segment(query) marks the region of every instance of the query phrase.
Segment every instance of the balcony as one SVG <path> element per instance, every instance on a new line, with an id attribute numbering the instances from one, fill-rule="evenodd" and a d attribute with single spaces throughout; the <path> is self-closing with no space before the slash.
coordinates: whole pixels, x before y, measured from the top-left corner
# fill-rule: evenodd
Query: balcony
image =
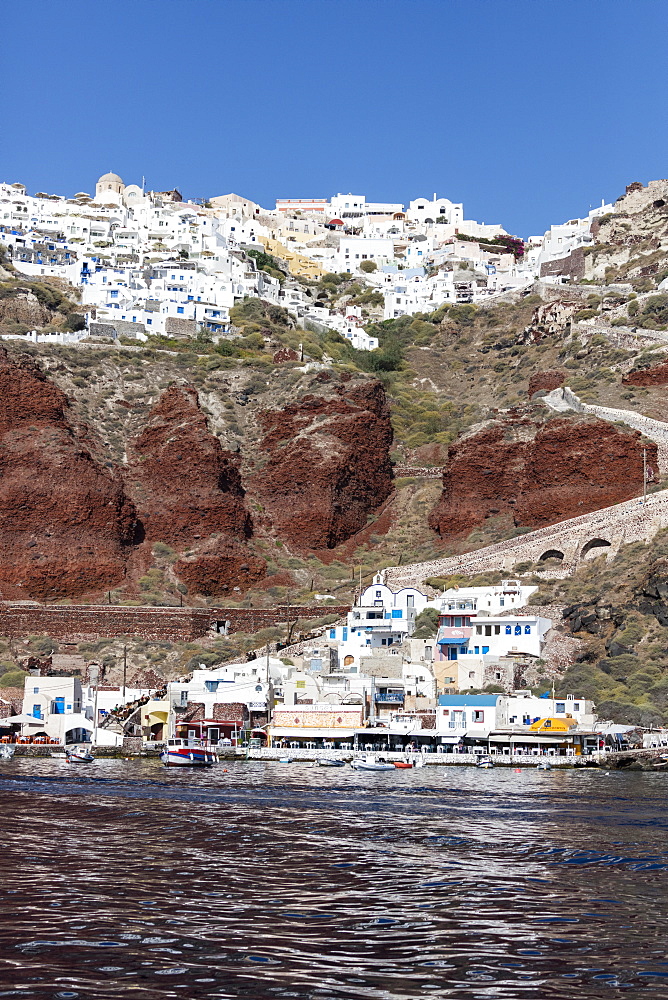
<path id="1" fill-rule="evenodd" d="M 389 692 L 387 693 L 375 693 L 375 702 L 379 704 L 404 704 L 404 692 Z"/>

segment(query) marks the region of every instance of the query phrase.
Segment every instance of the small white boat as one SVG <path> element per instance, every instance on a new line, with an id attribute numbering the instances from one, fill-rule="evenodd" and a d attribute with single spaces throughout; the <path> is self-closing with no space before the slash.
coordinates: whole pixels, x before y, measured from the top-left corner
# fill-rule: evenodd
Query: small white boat
<path id="1" fill-rule="evenodd" d="M 346 763 L 342 760 L 329 758 L 317 758 L 317 765 L 323 767 L 344 767 Z"/>
<path id="2" fill-rule="evenodd" d="M 69 763 L 91 763 L 95 760 L 94 756 L 86 746 L 75 746 L 70 748 L 66 749 L 65 754 L 66 761 Z"/>
<path id="3" fill-rule="evenodd" d="M 167 741 L 167 745 L 160 754 L 161 761 L 167 766 L 205 767 L 211 766 L 217 762 L 217 757 L 214 751 L 208 748 L 201 740 L 194 738 L 174 738 Z"/>
<path id="4" fill-rule="evenodd" d="M 550 763 L 546 761 L 542 761 L 537 765 L 536 770 L 547 771 L 551 771 L 552 767 Z"/>
<path id="5" fill-rule="evenodd" d="M 6 744 L 2 744 L 0 747 L 0 761 L 7 761 L 12 759 L 14 755 L 16 749 L 15 745 Z"/>
<path id="6" fill-rule="evenodd" d="M 495 767 L 494 762 L 491 758 L 487 757 L 483 757 L 475 763 L 475 767 L 481 769 L 489 769 Z"/>
<path id="7" fill-rule="evenodd" d="M 354 759 L 351 763 L 351 767 L 357 770 L 374 771 L 388 771 L 397 772 L 394 763 L 388 763 L 381 757 L 376 759 L 373 755 L 368 755 L 364 758 Z"/>

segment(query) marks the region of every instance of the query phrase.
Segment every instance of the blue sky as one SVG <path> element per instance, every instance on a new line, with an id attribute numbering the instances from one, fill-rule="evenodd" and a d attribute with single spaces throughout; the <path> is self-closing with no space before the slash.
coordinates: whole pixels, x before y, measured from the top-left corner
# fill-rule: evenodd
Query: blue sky
<path id="1" fill-rule="evenodd" d="M 272 208 L 276 197 L 327 197 L 340 191 L 366 194 L 370 200 L 402 201 L 436 193 L 464 203 L 466 216 L 528 236 L 621 195 L 626 184 L 668 175 L 666 125 L 668 4 L 663 0 L 239 0 L 34 0 L 3 5 L 3 104 L 0 122 L 0 180 L 25 182 L 30 192 L 71 193 L 93 190 L 97 176 L 112 168 L 128 183 L 145 181 L 154 189 L 178 188 L 188 197 L 207 197 L 234 191 Z"/>

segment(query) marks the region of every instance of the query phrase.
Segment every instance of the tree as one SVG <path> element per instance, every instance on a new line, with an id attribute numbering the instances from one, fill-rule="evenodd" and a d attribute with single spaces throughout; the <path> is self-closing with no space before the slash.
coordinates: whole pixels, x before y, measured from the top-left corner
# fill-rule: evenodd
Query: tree
<path id="1" fill-rule="evenodd" d="M 375 261 L 371 260 L 363 260 L 360 265 L 360 270 L 366 273 L 371 273 L 377 270 L 377 265 Z"/>
<path id="2" fill-rule="evenodd" d="M 416 627 L 413 634 L 415 638 L 420 638 L 425 639 L 434 637 L 438 629 L 438 611 L 432 607 L 427 607 L 416 618 Z"/>

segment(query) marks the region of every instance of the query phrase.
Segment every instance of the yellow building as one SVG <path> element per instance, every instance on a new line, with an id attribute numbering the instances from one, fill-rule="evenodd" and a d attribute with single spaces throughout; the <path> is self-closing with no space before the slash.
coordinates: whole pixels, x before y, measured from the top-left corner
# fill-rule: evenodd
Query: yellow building
<path id="1" fill-rule="evenodd" d="M 293 250 L 289 249 L 279 241 L 268 237 L 260 236 L 259 238 L 267 252 L 286 262 L 291 274 L 297 277 L 319 278 L 327 272 L 315 262 Z"/>

